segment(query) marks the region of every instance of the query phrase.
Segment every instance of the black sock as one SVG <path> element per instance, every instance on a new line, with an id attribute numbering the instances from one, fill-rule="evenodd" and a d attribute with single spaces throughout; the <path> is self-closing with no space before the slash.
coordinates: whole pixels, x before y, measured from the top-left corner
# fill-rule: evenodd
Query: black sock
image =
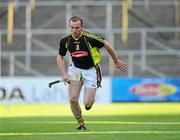
<path id="1" fill-rule="evenodd" d="M 80 125 L 84 125 L 84 119 L 81 117 L 77 119 L 78 124 Z"/>

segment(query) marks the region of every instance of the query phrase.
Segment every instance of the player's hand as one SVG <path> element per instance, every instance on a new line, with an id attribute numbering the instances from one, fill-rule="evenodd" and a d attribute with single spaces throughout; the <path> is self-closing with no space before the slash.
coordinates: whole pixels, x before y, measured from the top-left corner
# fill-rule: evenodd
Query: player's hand
<path id="1" fill-rule="evenodd" d="M 123 62 L 120 60 L 118 60 L 115 64 L 116 68 L 122 71 L 126 71 L 127 69 L 127 64 Z"/>
<path id="2" fill-rule="evenodd" d="M 70 79 L 69 79 L 68 75 L 65 75 L 63 78 L 64 84 L 66 85 L 71 83 Z"/>

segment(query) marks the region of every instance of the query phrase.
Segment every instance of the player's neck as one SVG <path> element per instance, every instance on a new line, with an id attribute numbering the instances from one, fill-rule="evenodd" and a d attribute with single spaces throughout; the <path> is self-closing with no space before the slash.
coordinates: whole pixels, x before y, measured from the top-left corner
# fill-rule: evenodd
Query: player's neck
<path id="1" fill-rule="evenodd" d="M 81 34 L 74 36 L 76 35 L 72 35 L 73 39 L 78 40 L 82 35 L 82 33 L 79 33 Z"/>

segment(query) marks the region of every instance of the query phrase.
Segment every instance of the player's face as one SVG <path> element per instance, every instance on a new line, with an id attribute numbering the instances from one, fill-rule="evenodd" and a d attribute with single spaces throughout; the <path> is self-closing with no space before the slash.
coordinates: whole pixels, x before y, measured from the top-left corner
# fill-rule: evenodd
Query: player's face
<path id="1" fill-rule="evenodd" d="M 79 21 L 72 22 L 74 21 L 70 21 L 69 25 L 70 27 L 70 31 L 73 37 L 77 38 L 80 37 L 81 33 L 83 30 L 81 23 L 81 21 L 77 20 Z"/>

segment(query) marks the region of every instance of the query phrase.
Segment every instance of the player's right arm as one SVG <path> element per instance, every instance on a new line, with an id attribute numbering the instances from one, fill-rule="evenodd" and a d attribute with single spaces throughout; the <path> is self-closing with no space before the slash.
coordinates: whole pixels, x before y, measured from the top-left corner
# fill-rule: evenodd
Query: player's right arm
<path id="1" fill-rule="evenodd" d="M 70 83 L 70 81 L 68 77 L 68 74 L 65 67 L 65 62 L 64 57 L 58 54 L 56 59 L 58 67 L 59 67 L 61 75 L 62 75 L 64 82 L 68 83 L 69 85 Z"/>
<path id="2" fill-rule="evenodd" d="M 68 38 L 64 37 L 62 38 L 61 38 L 59 50 L 59 54 L 58 54 L 56 59 L 58 67 L 59 67 L 61 75 L 62 75 L 64 82 L 70 84 L 70 79 L 69 81 L 67 70 L 66 71 L 64 56 L 66 55 L 67 49 L 66 43 L 67 45 L 66 41 L 67 43 L 67 39 Z"/>

